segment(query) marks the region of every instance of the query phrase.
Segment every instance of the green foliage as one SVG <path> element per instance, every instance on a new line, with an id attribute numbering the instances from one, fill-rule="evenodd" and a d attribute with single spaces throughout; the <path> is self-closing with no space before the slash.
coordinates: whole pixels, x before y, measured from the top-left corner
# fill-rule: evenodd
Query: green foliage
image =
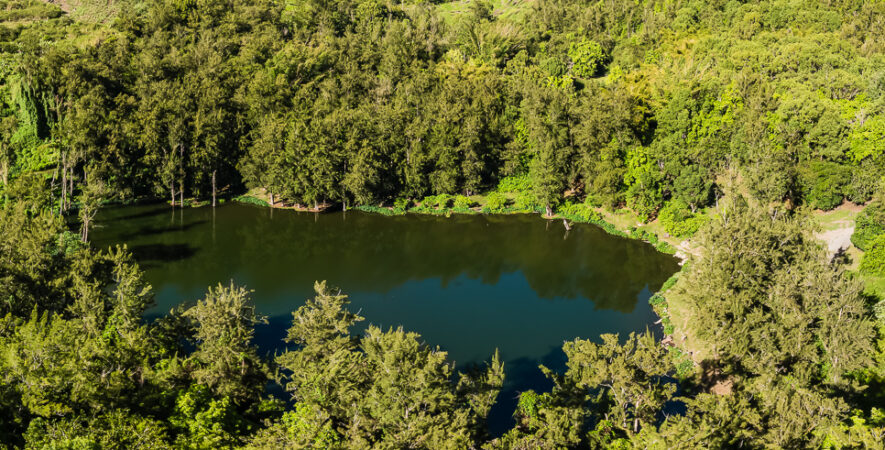
<path id="1" fill-rule="evenodd" d="M 235 198 L 233 200 L 238 202 L 260 206 L 264 207 L 268 207 L 271 205 L 265 201 L 249 195 L 243 195 Z"/>
<path id="2" fill-rule="evenodd" d="M 571 73 L 578 77 L 587 78 L 594 76 L 601 66 L 605 57 L 601 45 L 594 41 L 583 38 L 579 41 L 570 43 L 568 51 L 568 55 L 572 64 L 571 69 Z"/>
<path id="3" fill-rule="evenodd" d="M 728 205 L 722 217 L 716 219 L 702 232 L 703 264 L 692 264 L 676 288 L 682 302 L 691 306 L 692 323 L 705 325 L 692 327 L 696 337 L 709 343 L 724 370 L 741 376 L 743 380 L 734 400 L 751 402 L 757 406 L 735 405 L 738 410 L 758 412 L 760 416 L 751 420 L 765 424 L 753 440 L 775 446 L 819 445 L 820 437 L 803 430 L 835 426 L 846 411 L 842 397 L 832 395 L 833 387 L 849 385 L 849 374 L 864 367 L 871 352 L 873 331 L 859 281 L 845 276 L 843 267 L 829 264 L 819 244 L 803 231 L 803 224 L 798 218 L 773 217 L 765 211 L 756 211 L 738 202 Z M 804 405 L 819 405 L 814 411 L 803 409 Z"/>
<path id="4" fill-rule="evenodd" d="M 223 397 L 219 400 L 213 398 L 208 387 L 201 385 L 193 385 L 187 390 L 181 392 L 175 402 L 174 411 L 169 419 L 171 425 L 181 430 L 176 443 L 182 447 L 195 448 L 216 448 L 237 443 L 244 427 L 243 419 L 238 414 L 229 397 Z"/>
<path id="5" fill-rule="evenodd" d="M 466 210 L 474 206 L 475 202 L 470 199 L 469 197 L 461 195 L 454 196 L 453 205 L 453 209 L 458 210 Z"/>
<path id="6" fill-rule="evenodd" d="M 452 200 L 451 196 L 444 194 L 440 194 L 435 196 L 429 196 L 425 197 L 421 202 L 421 206 L 427 208 L 444 209 L 449 207 Z"/>
<path id="7" fill-rule="evenodd" d="M 851 175 L 849 170 L 834 163 L 815 162 L 803 175 L 803 182 L 805 186 L 805 201 L 814 208 L 825 210 L 831 210 L 843 202 L 846 189 L 851 180 Z"/>
<path id="8" fill-rule="evenodd" d="M 658 182 L 658 175 L 654 168 L 654 163 L 650 158 L 646 149 L 640 147 L 632 150 L 627 154 L 626 161 L 627 170 L 623 180 L 628 187 L 627 194 L 627 206 L 633 210 L 642 220 L 646 222 L 653 218 L 663 201 L 663 197 Z"/>
<path id="9" fill-rule="evenodd" d="M 879 234 L 873 238 L 865 242 L 866 249 L 862 257 L 859 269 L 863 273 L 876 276 L 885 276 L 885 234 Z"/>
<path id="10" fill-rule="evenodd" d="M 394 209 L 397 211 L 406 211 L 413 206 L 412 200 L 407 198 L 399 198 L 394 201 Z"/>
<path id="11" fill-rule="evenodd" d="M 293 411 L 288 411 L 284 413 L 280 421 L 259 432 L 247 447 L 259 449 L 266 448 L 290 448 L 299 447 L 322 448 L 341 448 L 341 436 L 334 430 L 328 414 L 323 411 L 298 402 Z"/>
<path id="12" fill-rule="evenodd" d="M 254 307 L 249 300 L 249 292 L 244 288 L 234 286 L 232 282 L 228 288 L 219 284 L 216 288 L 210 288 L 205 298 L 181 313 L 182 318 L 188 321 L 193 330 L 193 338 L 196 348 L 187 362 L 191 368 L 193 378 L 199 383 L 208 387 L 218 396 L 231 399 L 238 404 L 246 404 L 262 392 L 269 376 L 269 370 L 258 355 L 257 350 L 251 343 L 255 325 L 268 322 L 265 317 L 256 315 Z"/>
<path id="13" fill-rule="evenodd" d="M 386 215 L 388 216 L 401 215 L 406 213 L 406 210 L 395 209 L 397 208 L 391 209 L 386 207 L 382 207 L 371 205 L 359 205 L 354 207 L 354 209 L 361 211 L 378 214 Z"/>
<path id="14" fill-rule="evenodd" d="M 24 439 L 28 448 L 96 449 L 114 447 L 143 448 L 158 448 L 167 445 L 168 433 L 165 425 L 159 421 L 139 416 L 125 410 L 113 410 L 91 418 L 72 418 L 52 421 L 39 418 L 33 420 L 25 434 Z"/>
<path id="15" fill-rule="evenodd" d="M 602 216 L 586 203 L 566 203 L 561 205 L 557 211 L 558 214 L 575 221 L 595 223 L 602 220 Z"/>
<path id="16" fill-rule="evenodd" d="M 885 234 L 885 206 L 881 199 L 877 199 L 862 210 L 855 220 L 855 228 L 851 238 L 851 243 L 861 250 L 866 251 L 870 249 L 872 241 L 876 239 L 879 235 Z"/>
<path id="17" fill-rule="evenodd" d="M 499 182 L 497 188 L 497 192 L 508 193 L 516 193 L 520 192 L 531 191 L 532 189 L 531 179 L 527 176 L 523 175 L 524 176 L 510 176 L 502 178 Z"/>
<path id="18" fill-rule="evenodd" d="M 405 332 L 402 328 L 385 331 L 371 325 L 364 336 L 351 336 L 348 329 L 363 318 L 346 310 L 347 297 L 321 283 L 316 283 L 317 296 L 293 313 L 293 325 L 288 334 L 287 341 L 298 344 L 298 349 L 285 352 L 277 357 L 277 362 L 286 372 L 286 388 L 308 416 L 310 433 L 306 437 L 335 436 L 323 430 L 327 419 L 335 432 L 352 445 L 362 442 L 371 442 L 381 435 L 387 445 L 398 447 L 415 442 L 428 442 L 433 447 L 466 446 L 474 441 L 503 381 L 503 367 L 496 354 L 486 370 L 459 375 L 457 384 L 452 384 L 452 367 L 446 360 L 446 354 L 421 342 L 417 334 Z"/>
<path id="19" fill-rule="evenodd" d="M 493 192 L 488 194 L 486 198 L 484 209 L 483 207 L 484 212 L 500 212 L 505 208 L 507 201 L 506 197 L 504 195 L 497 192 Z"/>
<path id="20" fill-rule="evenodd" d="M 534 212 L 541 206 L 538 202 L 536 198 L 531 192 L 527 191 L 524 191 L 517 193 L 516 197 L 514 200 L 514 206 L 517 210 Z"/>
<path id="21" fill-rule="evenodd" d="M 658 219 L 666 232 L 674 236 L 682 238 L 693 236 L 707 220 L 707 216 L 700 214 L 693 214 L 686 203 L 680 199 L 675 199 L 667 203 L 661 210 L 658 215 Z"/>
<path id="22" fill-rule="evenodd" d="M 85 241 L 94 208 L 106 198 L 204 199 L 260 187 L 287 203 L 375 205 L 444 192 L 467 195 L 426 197 L 420 211 L 439 214 L 465 208 L 465 197 L 489 190 L 484 212 L 557 210 L 568 220 L 596 223 L 609 232 L 647 240 L 663 250 L 674 250 L 645 230 L 616 231 L 588 206 L 629 207 L 645 222 L 657 216 L 672 235 L 691 235 L 702 220 L 696 213 L 727 188 L 750 194 L 765 207 L 784 202 L 831 210 L 846 198 L 859 205 L 871 199 L 883 180 L 885 85 L 880 34 L 884 2 L 624 2 L 564 1 L 465 2 L 288 1 L 68 2 L 69 16 L 52 4 L 31 0 L 8 0 L 0 19 L 0 175 L 3 210 L 0 214 L 0 420 L 0 439 L 18 447 L 110 446 L 399 447 L 479 447 L 483 420 L 501 374 L 497 367 L 453 381 L 444 356 L 402 330 L 373 330 L 365 337 L 341 332 L 308 344 L 309 329 L 298 330 L 287 363 L 300 370 L 284 374 L 298 405 L 291 412 L 265 415 L 257 410 L 270 370 L 249 341 L 259 320 L 239 289 L 214 290 L 198 305 L 147 325 L 140 318 L 151 297 L 126 252 L 97 253 L 74 239 L 58 216 L 77 205 Z M 573 343 L 571 372 L 517 417 L 518 426 L 491 446 L 517 448 L 615 446 L 682 448 L 865 446 L 881 424 L 872 412 L 849 413 L 859 395 L 845 380 L 845 372 L 860 371 L 870 353 L 868 314 L 854 281 L 823 261 L 796 220 L 729 207 L 698 234 L 707 261 L 688 270 L 684 287 L 703 341 L 713 343 L 715 369 L 736 381 L 733 395 L 690 394 L 686 416 L 651 421 L 653 406 L 668 394 L 648 374 L 664 374 L 643 359 L 662 356 L 636 338 L 623 345 Z M 861 270 L 875 274 L 883 225 L 877 203 L 860 215 L 853 242 L 867 251 Z M 358 209 L 401 215 L 412 205 L 396 202 L 393 209 L 365 205 Z M 604 384 L 616 385 L 633 400 L 617 399 Z M 297 317 L 323 324 L 328 317 L 305 313 Z M 253 428 L 230 424 L 236 414 Z M 736 186 L 717 186 L 736 173 Z M 402 367 L 383 358 L 383 354 L 403 359 Z"/>

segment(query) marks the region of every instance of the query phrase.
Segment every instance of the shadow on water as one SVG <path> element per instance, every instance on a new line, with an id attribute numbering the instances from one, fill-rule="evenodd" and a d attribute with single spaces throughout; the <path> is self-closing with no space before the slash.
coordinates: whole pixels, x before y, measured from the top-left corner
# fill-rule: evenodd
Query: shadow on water
<path id="1" fill-rule="evenodd" d="M 143 208 L 134 213 L 114 216 L 107 219 L 108 222 L 124 222 L 148 218 L 158 216 L 162 214 L 169 215 L 173 210 L 170 206 L 164 206 L 155 205 Z"/>
<path id="2" fill-rule="evenodd" d="M 188 244 L 144 244 L 129 246 L 128 249 L 140 264 L 144 270 L 148 269 L 152 263 L 159 264 L 170 262 L 181 261 L 193 257 L 197 252 L 198 249 Z"/>
<path id="3" fill-rule="evenodd" d="M 169 226 L 149 226 L 140 228 L 124 234 L 120 234 L 120 239 L 126 241 L 137 239 L 142 239 L 151 236 L 164 234 L 174 232 L 186 232 L 196 227 L 209 223 L 209 220 L 200 220 L 179 225 Z"/>

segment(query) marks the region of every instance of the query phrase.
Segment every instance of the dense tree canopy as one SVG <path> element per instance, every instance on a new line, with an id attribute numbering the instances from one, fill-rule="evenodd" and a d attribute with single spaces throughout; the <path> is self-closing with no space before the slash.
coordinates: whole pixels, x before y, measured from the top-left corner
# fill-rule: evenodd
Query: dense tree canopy
<path id="1" fill-rule="evenodd" d="M 829 210 L 846 200 L 863 205 L 880 192 L 885 166 L 885 1 L 572 0 L 429 2 L 409 0 L 76 0 L 57 5 L 35 0 L 5 0 L 0 16 L 0 442 L 15 448 L 281 448 L 508 448 L 875 447 L 883 441 L 884 329 L 859 281 L 816 243 L 798 205 Z M 520 208 L 550 212 L 565 202 L 633 210 L 643 222 L 657 217 L 674 236 L 698 230 L 700 254 L 674 288 L 703 328 L 697 339 L 711 344 L 696 370 L 680 371 L 670 349 L 649 333 L 565 342 L 568 370 L 560 374 L 541 367 L 554 389 L 520 394 L 515 426 L 500 437 L 489 437 L 485 422 L 507 372 L 495 354 L 484 367 L 457 374 L 446 354 L 405 329 L 349 331 L 362 317 L 349 311 L 345 294 L 318 282 L 316 297 L 294 312 L 284 351 L 262 356 L 253 342 L 254 327 L 265 320 L 251 305 L 246 287 L 220 285 L 154 321 L 142 320 L 153 294 L 126 248 L 98 251 L 87 244 L 94 211 L 106 199 L 161 198 L 176 206 L 249 190 L 265 191 L 275 204 L 407 205 L 429 195 L 428 205 L 470 206 L 468 195 L 491 190 L 485 208 L 502 210 L 513 190 Z M 855 244 L 872 250 L 864 271 L 885 273 L 882 207 L 877 201 L 859 218 Z M 722 199 L 727 177 L 741 193 Z M 79 218 L 79 237 L 64 221 Z M 709 219 L 698 212 L 721 202 Z"/>
<path id="2" fill-rule="evenodd" d="M 44 169 L 51 194 L 66 210 L 75 191 L 88 186 L 90 177 L 104 180 L 112 197 L 210 198 L 259 187 L 281 201 L 306 205 L 321 203 L 370 204 L 435 194 L 471 194 L 493 186 L 505 175 L 529 175 L 535 204 L 550 207 L 574 194 L 601 205 L 629 207 L 649 219 L 670 199 L 682 201 L 694 211 L 715 201 L 720 171 L 737 167 L 755 199 L 767 203 L 788 199 L 828 210 L 846 199 L 861 204 L 871 199 L 883 174 L 885 66 L 880 39 L 885 13 L 881 2 L 705 2 L 537 1 L 498 5 L 477 0 L 453 11 L 448 4 L 369 0 L 275 2 L 119 0 L 98 25 L 86 13 L 90 0 L 67 16 L 41 3 L 38 12 L 30 1 L 13 0 L 10 9 L 35 14 L 35 20 L 3 23 L 0 170 L 4 187 L 24 173 Z"/>

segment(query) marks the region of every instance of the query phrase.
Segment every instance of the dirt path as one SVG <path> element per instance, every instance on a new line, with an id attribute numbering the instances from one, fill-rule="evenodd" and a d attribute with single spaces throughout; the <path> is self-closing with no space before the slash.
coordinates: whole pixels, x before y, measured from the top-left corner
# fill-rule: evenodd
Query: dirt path
<path id="1" fill-rule="evenodd" d="M 840 251 L 849 249 L 852 245 L 850 239 L 854 231 L 854 223 L 849 223 L 844 227 L 826 231 L 817 234 L 817 237 L 825 242 L 827 246 L 828 254 L 831 257 Z"/>

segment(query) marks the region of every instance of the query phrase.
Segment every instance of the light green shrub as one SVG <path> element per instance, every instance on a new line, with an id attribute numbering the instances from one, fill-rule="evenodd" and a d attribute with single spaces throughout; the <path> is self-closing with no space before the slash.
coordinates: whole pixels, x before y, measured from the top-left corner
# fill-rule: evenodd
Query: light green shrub
<path id="1" fill-rule="evenodd" d="M 863 273 L 876 276 L 885 276 L 885 235 L 880 235 L 871 241 L 868 249 L 863 255 L 860 265 L 860 271 Z"/>
<path id="2" fill-rule="evenodd" d="M 484 211 L 495 212 L 502 211 L 505 207 L 507 201 L 503 194 L 496 192 L 492 192 L 487 196 Z"/>
<path id="3" fill-rule="evenodd" d="M 858 248 L 862 250 L 868 250 L 870 243 L 877 237 L 885 232 L 885 203 L 878 199 L 863 209 L 856 219 L 855 229 L 851 237 L 851 242 Z"/>
<path id="4" fill-rule="evenodd" d="M 394 201 L 394 209 L 404 211 L 409 209 L 413 204 L 411 200 L 412 199 L 404 198 L 399 198 Z"/>
<path id="5" fill-rule="evenodd" d="M 698 230 L 707 220 L 706 216 L 692 213 L 687 204 L 682 199 L 674 199 L 667 203 L 658 214 L 658 218 L 665 231 L 671 235 L 678 237 L 689 237 L 695 234 Z"/>
<path id="6" fill-rule="evenodd" d="M 522 175 L 518 176 L 511 176 L 502 178 L 499 183 L 496 191 L 505 193 L 514 192 L 531 191 L 532 185 L 530 178 L 526 175 Z"/>
<path id="7" fill-rule="evenodd" d="M 472 207 L 475 203 L 469 197 L 462 195 L 458 195 L 454 197 L 453 204 L 453 209 L 468 209 Z"/>

